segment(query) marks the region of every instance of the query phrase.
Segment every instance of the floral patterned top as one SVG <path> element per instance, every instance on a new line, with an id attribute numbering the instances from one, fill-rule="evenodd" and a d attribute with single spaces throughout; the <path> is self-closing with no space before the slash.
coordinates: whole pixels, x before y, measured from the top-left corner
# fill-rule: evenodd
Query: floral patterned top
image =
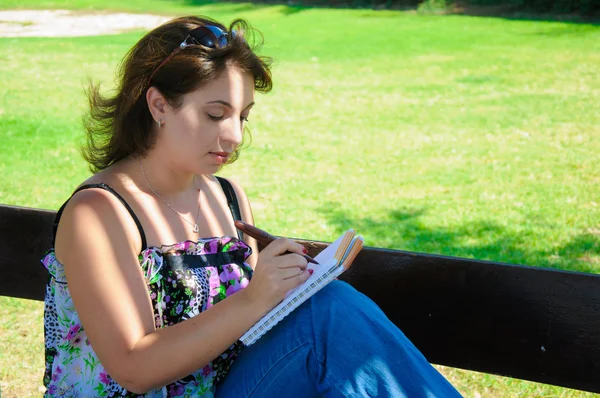
<path id="1" fill-rule="evenodd" d="M 164 328 L 190 318 L 196 315 L 247 286 L 252 275 L 252 269 L 245 261 L 252 251 L 243 241 L 232 237 L 203 238 L 197 242 L 188 241 L 166 246 L 145 248 L 139 255 L 139 259 L 153 307 L 156 328 Z M 91 346 L 74 307 L 65 276 L 63 265 L 57 260 L 53 248 L 47 252 L 42 261 L 49 273 L 49 279 L 46 289 L 44 318 L 45 330 L 45 365 L 44 383 L 46 390 L 45 397 L 138 397 L 117 384 L 105 370 Z M 217 382 L 225 376 L 243 345 L 239 340 L 209 364 L 186 377 L 162 388 L 147 393 L 142 397 L 213 397 Z"/>

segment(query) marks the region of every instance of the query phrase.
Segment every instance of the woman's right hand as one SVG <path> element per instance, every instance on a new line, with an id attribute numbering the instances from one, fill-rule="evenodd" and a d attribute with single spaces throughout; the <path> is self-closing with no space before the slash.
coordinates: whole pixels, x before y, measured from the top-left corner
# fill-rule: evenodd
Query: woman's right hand
<path id="1" fill-rule="evenodd" d="M 312 270 L 307 269 L 307 261 L 302 255 L 306 253 L 304 247 L 290 239 L 284 238 L 279 238 L 269 244 L 259 254 L 252 278 L 249 284 L 243 291 L 253 303 L 267 312 L 283 300 L 287 292 L 305 282 L 310 276 Z"/>

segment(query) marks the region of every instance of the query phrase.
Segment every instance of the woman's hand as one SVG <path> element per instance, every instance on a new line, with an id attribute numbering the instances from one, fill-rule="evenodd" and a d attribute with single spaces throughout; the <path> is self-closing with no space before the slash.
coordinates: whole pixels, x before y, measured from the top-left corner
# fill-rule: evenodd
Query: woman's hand
<path id="1" fill-rule="evenodd" d="M 250 283 L 243 291 L 253 303 L 263 309 L 266 313 L 283 300 L 287 292 L 305 282 L 310 276 L 312 270 L 307 269 L 307 260 L 301 255 L 306 252 L 304 247 L 290 239 L 284 238 L 279 238 L 272 242 L 262 251 L 259 254 L 256 266 Z"/>

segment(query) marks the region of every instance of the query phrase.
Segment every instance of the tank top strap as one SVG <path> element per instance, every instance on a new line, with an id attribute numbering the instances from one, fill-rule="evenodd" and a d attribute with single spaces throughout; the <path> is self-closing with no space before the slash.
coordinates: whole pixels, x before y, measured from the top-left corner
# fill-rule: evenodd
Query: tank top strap
<path id="1" fill-rule="evenodd" d="M 242 221 L 239 205 L 235 191 L 233 187 L 230 182 L 226 179 L 221 177 L 216 176 L 222 188 L 227 199 L 227 202 L 234 221 Z M 243 235 L 241 231 L 237 230 L 239 240 L 243 240 Z"/>
<path id="2" fill-rule="evenodd" d="M 79 187 L 74 191 L 71 197 L 76 193 L 85 189 L 96 188 L 104 189 L 114 195 L 124 206 L 134 221 L 139 231 L 142 243 L 142 251 L 147 248 L 147 242 L 145 234 L 143 229 L 141 223 L 130 206 L 121 195 L 108 185 L 104 183 L 100 183 L 96 184 L 86 184 Z M 53 232 L 52 247 L 56 246 L 55 245 L 55 240 L 58 226 L 62 213 L 68 202 L 68 199 L 61 207 L 58 211 L 53 224 Z"/>

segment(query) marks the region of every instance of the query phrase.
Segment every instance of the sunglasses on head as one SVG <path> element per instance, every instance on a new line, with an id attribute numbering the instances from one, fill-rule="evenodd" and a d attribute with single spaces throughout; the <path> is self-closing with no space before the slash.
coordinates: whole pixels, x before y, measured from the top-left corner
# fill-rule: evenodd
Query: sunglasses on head
<path id="1" fill-rule="evenodd" d="M 213 25 L 208 25 L 193 29 L 179 46 L 173 50 L 173 51 L 154 71 L 151 75 L 148 81 L 150 83 L 157 72 L 160 68 L 185 48 L 192 45 L 200 45 L 209 48 L 222 48 L 228 44 L 229 36 L 227 32 L 220 28 Z M 235 32 L 231 31 L 232 36 L 235 36 Z"/>

